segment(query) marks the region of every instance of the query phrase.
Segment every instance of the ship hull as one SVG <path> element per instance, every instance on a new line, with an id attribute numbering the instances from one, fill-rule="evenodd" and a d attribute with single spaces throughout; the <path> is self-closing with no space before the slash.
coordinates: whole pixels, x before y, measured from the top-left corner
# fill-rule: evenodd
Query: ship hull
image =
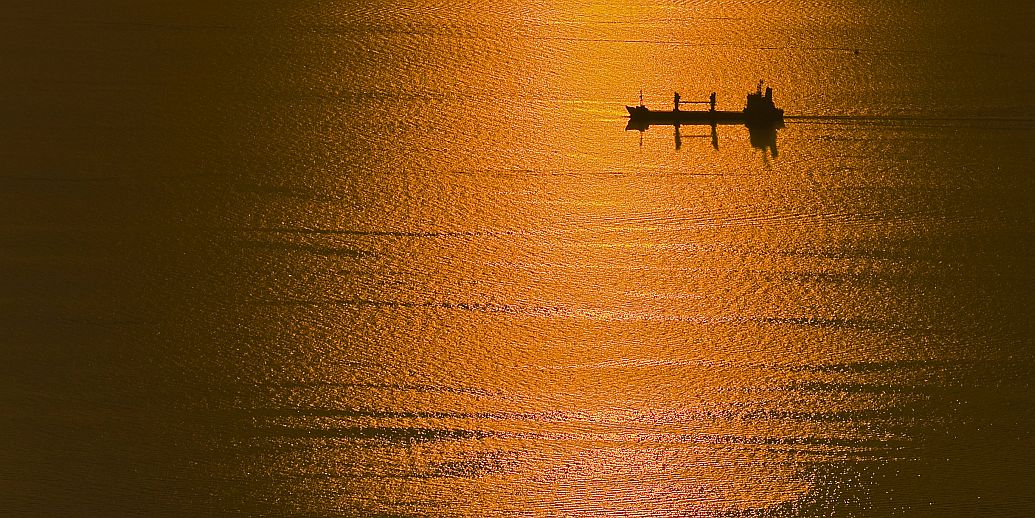
<path id="1" fill-rule="evenodd" d="M 641 106 L 626 106 L 630 119 L 630 123 L 643 124 L 748 124 L 769 125 L 783 122 L 783 109 L 768 110 L 763 112 L 735 111 L 688 111 L 680 110 L 658 111 Z"/>

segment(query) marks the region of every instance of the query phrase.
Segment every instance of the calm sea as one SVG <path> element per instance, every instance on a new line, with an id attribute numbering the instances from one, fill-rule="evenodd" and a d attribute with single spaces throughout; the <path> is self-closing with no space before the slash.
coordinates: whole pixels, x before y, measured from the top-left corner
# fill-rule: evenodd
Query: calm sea
<path id="1" fill-rule="evenodd" d="M 265 516 L 288 517 L 685 516 L 689 517 L 958 516 L 1035 516 L 1035 302 L 1035 37 L 1035 7 L 1030 2 L 908 1 L 370 1 L 7 1 L 0 8 L 0 509 L 3 516 Z M 691 101 L 717 94 L 719 109 L 739 110 L 761 79 L 787 114 L 785 128 L 760 133 L 738 125 L 626 128 L 625 104 L 670 108 L 674 91 Z"/>

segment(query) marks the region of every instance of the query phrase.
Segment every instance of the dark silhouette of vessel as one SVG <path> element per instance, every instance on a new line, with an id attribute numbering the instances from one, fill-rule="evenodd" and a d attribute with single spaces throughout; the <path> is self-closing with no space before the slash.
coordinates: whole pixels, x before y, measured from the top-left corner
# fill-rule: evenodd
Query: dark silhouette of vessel
<path id="1" fill-rule="evenodd" d="M 782 123 L 784 110 L 776 107 L 773 101 L 772 88 L 766 87 L 763 93 L 763 82 L 759 81 L 757 92 L 748 94 L 745 108 L 740 111 L 726 111 L 716 110 L 715 93 L 711 94 L 709 101 L 681 101 L 678 92 L 674 94 L 674 109 L 668 111 L 652 110 L 643 105 L 642 94 L 639 106 L 626 106 L 630 119 L 629 125 L 633 127 L 655 124 L 741 124 L 761 126 L 772 126 Z M 680 104 L 710 104 L 709 110 L 680 110 Z"/>

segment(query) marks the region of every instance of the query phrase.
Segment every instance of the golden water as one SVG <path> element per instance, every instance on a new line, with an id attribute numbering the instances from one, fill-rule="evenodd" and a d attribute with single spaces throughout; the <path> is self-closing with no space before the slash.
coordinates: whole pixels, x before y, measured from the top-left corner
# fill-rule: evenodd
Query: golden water
<path id="1" fill-rule="evenodd" d="M 109 0 L 92 9 L 21 2 L 2 8 L 2 202 L 3 339 L 10 351 L 2 405 L 7 430 L 0 481 L 12 488 L 7 508 L 28 515 L 57 513 L 312 516 L 970 516 L 1031 514 L 1031 268 L 1035 104 L 1030 93 L 1035 42 L 1027 36 L 1032 7 L 802 2 L 445 2 L 349 4 L 327 1 L 138 6 Z M 741 126 L 664 126 L 626 132 L 625 104 L 667 108 L 676 89 L 688 100 L 718 95 L 720 109 L 738 109 L 762 78 L 787 114 L 786 128 L 758 136 Z"/>

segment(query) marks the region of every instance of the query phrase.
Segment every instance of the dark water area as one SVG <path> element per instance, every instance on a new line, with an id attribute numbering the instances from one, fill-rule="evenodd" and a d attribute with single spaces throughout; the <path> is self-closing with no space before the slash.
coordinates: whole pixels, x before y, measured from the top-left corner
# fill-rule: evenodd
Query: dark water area
<path id="1" fill-rule="evenodd" d="M 103 2 L 11 1 L 0 7 L 0 514 L 6 516 L 1032 516 L 1035 512 L 1033 435 L 1035 188 L 1034 8 L 1027 3 L 911 2 L 477 2 Z M 759 132 L 738 125 L 626 128 L 625 105 L 669 108 L 674 90 L 694 101 L 716 92 L 720 109 L 738 110 L 761 78 L 787 113 L 784 128 Z"/>

